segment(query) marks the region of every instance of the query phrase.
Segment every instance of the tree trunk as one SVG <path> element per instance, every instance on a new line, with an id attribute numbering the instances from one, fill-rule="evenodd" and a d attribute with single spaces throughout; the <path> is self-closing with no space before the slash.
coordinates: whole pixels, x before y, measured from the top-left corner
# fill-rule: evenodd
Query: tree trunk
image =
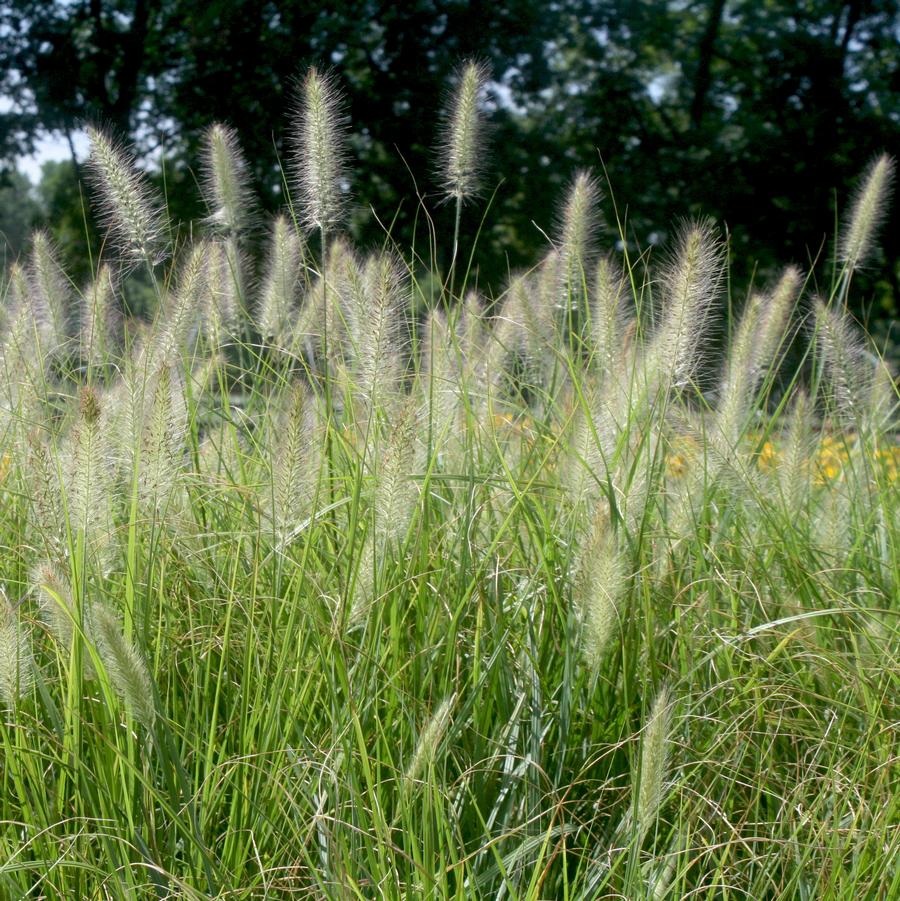
<path id="1" fill-rule="evenodd" d="M 709 13 L 709 18 L 698 48 L 698 64 L 694 82 L 694 91 L 690 111 L 690 119 L 693 130 L 698 130 L 702 122 L 706 100 L 711 83 L 711 68 L 715 44 L 720 27 L 725 5 L 725 0 L 712 0 Z"/>

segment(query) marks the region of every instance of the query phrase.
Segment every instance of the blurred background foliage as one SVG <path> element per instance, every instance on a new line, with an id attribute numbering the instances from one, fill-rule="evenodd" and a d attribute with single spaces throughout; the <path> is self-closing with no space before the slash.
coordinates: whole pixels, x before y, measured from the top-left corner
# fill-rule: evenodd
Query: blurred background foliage
<path id="1" fill-rule="evenodd" d="M 296 78 L 311 62 L 333 66 L 344 85 L 352 128 L 352 235 L 363 245 L 385 242 L 387 229 L 402 249 L 414 244 L 424 266 L 447 264 L 433 258 L 428 230 L 452 231 L 451 206 L 441 204 L 433 175 L 440 109 L 459 59 L 474 55 L 492 66 L 490 163 L 484 201 L 464 214 L 465 247 L 475 246 L 475 278 L 487 293 L 499 293 L 510 270 L 532 264 L 553 234 L 555 211 L 574 170 L 590 165 L 608 184 L 604 200 L 608 244 L 616 243 L 618 215 L 632 250 L 665 243 L 681 216 L 713 215 L 727 231 L 732 245 L 732 292 L 736 299 L 786 261 L 808 266 L 831 257 L 837 210 L 846 208 L 856 179 L 877 151 L 900 157 L 900 11 L 896 0 L 408 0 L 330 0 L 320 3 L 255 0 L 0 0 L 0 224 L 11 256 L 20 251 L 30 225 L 45 224 L 62 246 L 75 279 L 84 280 L 92 261 L 79 251 L 86 237 L 101 250 L 79 181 L 74 139 L 85 120 L 104 123 L 129 139 L 165 191 L 174 216 L 186 223 L 203 215 L 194 172 L 203 131 L 213 120 L 228 122 L 240 132 L 264 210 L 283 205 L 281 160 Z M 857 283 L 853 312 L 879 337 L 887 339 L 900 299 L 900 217 L 895 203 L 881 237 L 881 252 Z M 48 132 L 72 146 L 72 162 L 46 164 L 39 184 L 30 191 L 15 165 Z M 829 268 L 818 267 L 818 290 L 828 291 Z"/>

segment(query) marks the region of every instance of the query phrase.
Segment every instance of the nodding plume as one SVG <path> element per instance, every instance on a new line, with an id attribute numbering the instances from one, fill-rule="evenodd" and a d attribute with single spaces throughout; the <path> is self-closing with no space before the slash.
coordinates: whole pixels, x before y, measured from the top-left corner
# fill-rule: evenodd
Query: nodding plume
<path id="1" fill-rule="evenodd" d="M 293 178 L 302 204 L 299 219 L 310 230 L 329 231 L 339 224 L 343 211 L 342 176 L 346 154 L 345 141 L 347 118 L 343 111 L 342 95 L 332 75 L 311 66 L 300 87 L 298 108 L 293 126 Z"/>
<path id="2" fill-rule="evenodd" d="M 870 164 L 855 195 L 849 222 L 840 236 L 838 247 L 838 258 L 851 270 L 863 262 L 873 249 L 873 239 L 885 216 L 888 198 L 894 176 L 895 162 L 889 155 L 882 154 Z"/>
<path id="3" fill-rule="evenodd" d="M 67 651 L 71 646 L 77 614 L 71 593 L 68 576 L 60 566 L 50 561 L 44 561 L 33 568 L 30 575 L 30 583 L 36 594 L 42 617 L 54 639 Z"/>
<path id="4" fill-rule="evenodd" d="M 148 729 L 152 726 L 156 713 L 153 698 L 152 678 L 144 660 L 135 647 L 126 640 L 117 617 L 101 603 L 94 602 L 88 605 L 85 618 L 86 637 L 94 646 L 113 688 L 130 709 L 135 719 Z"/>
<path id="5" fill-rule="evenodd" d="M 98 195 L 103 217 L 111 239 L 125 258 L 134 262 L 145 262 L 151 267 L 162 261 L 169 253 L 163 241 L 166 223 L 164 209 L 155 196 L 145 177 L 136 171 L 132 157 L 106 133 L 98 128 L 92 127 L 87 129 L 92 153 L 88 161 L 88 171 Z"/>
<path id="6" fill-rule="evenodd" d="M 234 236 L 251 226 L 254 207 L 250 181 L 249 166 L 240 148 L 236 130 L 217 122 L 208 129 L 204 138 L 204 177 L 202 183 L 204 198 L 211 212 L 206 222 L 216 230 L 229 236 Z"/>
<path id="7" fill-rule="evenodd" d="M 444 114 L 444 122 L 440 152 L 440 173 L 445 194 L 449 198 L 454 198 L 461 202 L 477 195 L 483 162 L 484 140 L 484 122 L 479 106 L 480 96 L 489 77 L 489 69 L 484 63 L 470 60 L 463 65 L 458 74 L 458 85 Z"/>

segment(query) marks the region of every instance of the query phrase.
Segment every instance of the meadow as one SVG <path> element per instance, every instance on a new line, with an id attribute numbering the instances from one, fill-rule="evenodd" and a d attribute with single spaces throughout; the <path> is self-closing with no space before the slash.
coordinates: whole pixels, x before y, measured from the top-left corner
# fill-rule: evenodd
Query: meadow
<path id="1" fill-rule="evenodd" d="M 685 221 L 671 247 L 635 251 L 608 189 L 590 172 L 577 172 L 548 230 L 547 254 L 492 299 L 478 293 L 459 222 L 485 214 L 483 68 L 465 65 L 441 126 L 440 193 L 456 212 L 455 234 L 435 234 L 421 197 L 421 247 L 353 248 L 344 234 L 347 125 L 336 80 L 312 68 L 301 85 L 285 170 L 288 205 L 270 222 L 256 212 L 238 134 L 213 124 L 200 170 L 209 218 L 180 228 L 126 150 L 101 128 L 91 130 L 90 195 L 109 236 L 90 285 L 72 285 L 45 233 L 3 277 L 0 406 L 0 702 L 0 898 L 21 899 L 684 899 L 888 899 L 900 897 L 898 754 L 900 551 L 896 381 L 847 308 L 855 273 L 874 251 L 895 165 L 887 156 L 872 160 L 842 215 L 832 254 L 811 272 L 787 262 L 780 276 L 735 298 L 728 282 L 728 246 L 714 222 Z M 157 303 L 151 321 L 121 315 L 123 284 L 140 277 Z M 439 246 L 447 263 L 437 296 L 423 285 Z M 248 248 L 263 234 L 267 250 L 258 266 Z"/>

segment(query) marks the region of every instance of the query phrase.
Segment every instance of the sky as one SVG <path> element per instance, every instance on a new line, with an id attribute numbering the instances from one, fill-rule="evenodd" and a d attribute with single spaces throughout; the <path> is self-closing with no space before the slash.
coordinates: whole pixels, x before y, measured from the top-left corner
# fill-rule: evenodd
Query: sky
<path id="1" fill-rule="evenodd" d="M 28 177 L 32 183 L 37 183 L 40 179 L 42 164 L 48 161 L 58 161 L 71 159 L 68 143 L 62 135 L 46 135 L 37 139 L 35 153 L 29 156 L 19 157 L 16 162 L 16 167 Z M 88 143 L 86 134 L 82 132 L 76 132 L 73 136 L 77 155 L 80 160 L 86 156 L 88 151 Z"/>

